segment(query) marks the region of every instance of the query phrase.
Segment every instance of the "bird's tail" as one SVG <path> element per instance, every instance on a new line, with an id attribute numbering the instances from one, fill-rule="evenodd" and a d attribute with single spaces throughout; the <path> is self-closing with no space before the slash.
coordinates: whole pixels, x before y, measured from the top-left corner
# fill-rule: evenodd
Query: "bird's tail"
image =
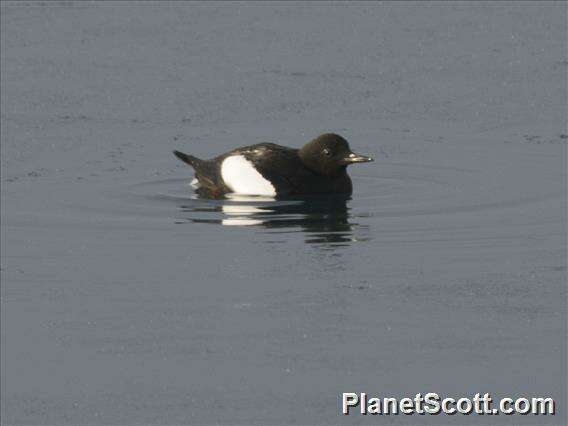
<path id="1" fill-rule="evenodd" d="M 195 169 L 193 170 L 199 171 L 204 161 L 198 158 L 181 152 L 176 150 L 173 151 L 173 152 L 175 156 L 192 167 Z"/>

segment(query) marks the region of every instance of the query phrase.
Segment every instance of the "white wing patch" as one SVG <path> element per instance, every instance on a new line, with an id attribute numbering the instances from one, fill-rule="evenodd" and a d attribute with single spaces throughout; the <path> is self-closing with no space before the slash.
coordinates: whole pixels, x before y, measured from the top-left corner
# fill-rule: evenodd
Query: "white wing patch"
<path id="1" fill-rule="evenodd" d="M 252 163 L 247 160 L 243 155 L 234 155 L 226 158 L 221 165 L 221 175 L 226 185 L 235 193 L 239 194 L 272 196 L 276 195 L 275 187 L 255 169 Z"/>

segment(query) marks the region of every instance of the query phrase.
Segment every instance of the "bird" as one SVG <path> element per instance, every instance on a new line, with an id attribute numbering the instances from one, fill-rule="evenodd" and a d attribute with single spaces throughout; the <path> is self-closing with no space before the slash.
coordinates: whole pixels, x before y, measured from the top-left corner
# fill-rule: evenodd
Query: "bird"
<path id="1" fill-rule="evenodd" d="M 173 151 L 175 156 L 193 168 L 195 173 L 194 185 L 209 195 L 220 196 L 231 193 L 247 195 L 274 197 L 321 194 L 336 194 L 351 195 L 353 189 L 351 180 L 346 170 L 348 165 L 375 161 L 371 157 L 354 153 L 345 138 L 335 133 L 326 133 L 317 137 L 298 149 L 267 142 L 239 147 L 211 159 L 206 160 L 178 151 Z"/>

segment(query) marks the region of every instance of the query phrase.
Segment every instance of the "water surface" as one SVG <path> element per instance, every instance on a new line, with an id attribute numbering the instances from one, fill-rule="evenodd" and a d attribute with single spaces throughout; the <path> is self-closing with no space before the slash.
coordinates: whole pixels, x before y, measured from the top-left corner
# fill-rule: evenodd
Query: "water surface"
<path id="1" fill-rule="evenodd" d="M 109 5 L 64 4 L 28 7 L 2 3 L 2 420 L 8 424 L 465 424 L 535 424 L 533 417 L 345 417 L 338 414 L 341 391 L 399 397 L 432 391 L 457 397 L 489 392 L 495 396 L 549 396 L 566 401 L 566 112 L 565 3 L 536 8 L 526 3 L 494 6 L 389 4 L 329 5 Z M 237 146 L 267 141 L 298 147 L 323 131 L 343 134 L 357 152 L 371 153 L 377 162 L 349 168 L 355 188 L 351 198 L 317 197 L 281 200 L 232 196 L 213 200 L 198 196 L 189 184 L 193 173 L 170 153 L 175 148 L 207 159 Z M 565 424 L 565 408 L 555 417 L 538 417 L 538 423 Z"/>

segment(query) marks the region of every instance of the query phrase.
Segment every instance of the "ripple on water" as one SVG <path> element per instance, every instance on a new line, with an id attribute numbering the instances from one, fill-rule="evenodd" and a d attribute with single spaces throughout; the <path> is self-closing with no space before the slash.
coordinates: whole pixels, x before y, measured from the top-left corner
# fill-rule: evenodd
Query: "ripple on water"
<path id="1" fill-rule="evenodd" d="M 409 218 L 423 216 L 455 217 L 461 213 L 496 211 L 559 196 L 558 194 L 541 194 L 529 197 L 513 193 L 491 198 L 491 191 L 475 191 L 482 174 L 479 170 L 406 163 L 387 163 L 381 165 L 380 175 L 353 175 L 355 191 L 352 197 L 331 196 L 316 196 L 286 199 L 229 194 L 222 198 L 209 198 L 201 196 L 189 184 L 190 178 L 176 178 L 147 181 L 132 185 L 127 196 L 121 198 L 122 202 L 129 202 L 138 209 L 139 205 L 152 206 L 178 224 L 207 224 L 231 227 L 252 227 L 270 233 L 302 232 L 307 234 L 306 241 L 316 243 L 322 242 L 344 244 L 367 239 L 370 232 L 357 232 L 366 235 L 354 237 L 355 228 L 361 230 L 369 226 L 368 218 Z M 468 224 L 460 223 L 462 227 Z"/>
<path id="2" fill-rule="evenodd" d="M 210 224 L 231 227 L 252 227 L 274 234 L 280 233 L 301 232 L 308 234 L 306 241 L 310 243 L 331 243 L 339 245 L 353 242 L 357 238 L 353 236 L 353 229 L 358 225 L 350 213 L 350 197 L 340 196 L 318 196 L 284 199 L 276 199 L 271 197 L 251 196 L 228 194 L 221 198 L 209 198 L 199 195 L 189 184 L 189 179 L 163 179 L 132 185 L 128 199 L 138 204 L 142 202 L 176 207 L 175 224 Z"/>

